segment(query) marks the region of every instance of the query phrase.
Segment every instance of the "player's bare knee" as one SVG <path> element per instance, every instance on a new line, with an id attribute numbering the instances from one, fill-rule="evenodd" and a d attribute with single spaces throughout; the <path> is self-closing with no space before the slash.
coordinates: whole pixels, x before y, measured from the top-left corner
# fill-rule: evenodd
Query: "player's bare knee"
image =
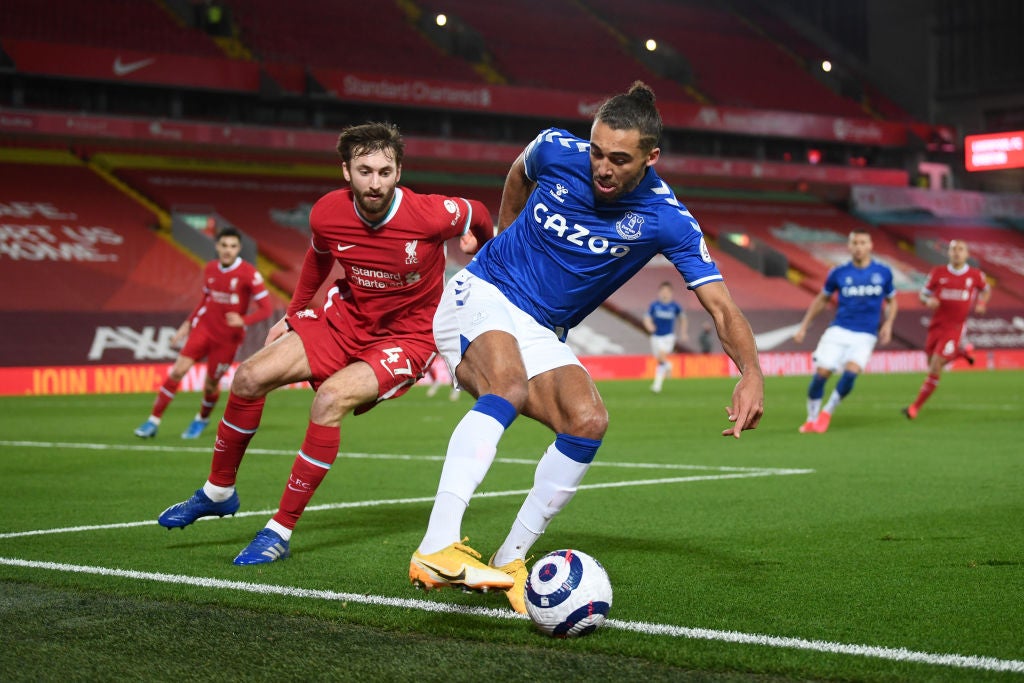
<path id="1" fill-rule="evenodd" d="M 354 408 L 352 395 L 341 387 L 325 383 L 318 389 L 313 401 L 310 412 L 310 419 L 315 423 L 327 426 L 339 424 L 342 417 Z"/>
<path id="2" fill-rule="evenodd" d="M 253 399 L 263 396 L 266 392 L 258 378 L 257 372 L 254 371 L 251 363 L 247 361 L 241 364 L 237 370 L 232 380 L 231 387 L 231 392 L 237 396 L 244 398 Z"/>
<path id="3" fill-rule="evenodd" d="M 602 406 L 591 406 L 574 411 L 570 418 L 569 428 L 563 431 L 567 433 L 591 439 L 601 440 L 606 432 L 609 420 L 607 410 Z"/>

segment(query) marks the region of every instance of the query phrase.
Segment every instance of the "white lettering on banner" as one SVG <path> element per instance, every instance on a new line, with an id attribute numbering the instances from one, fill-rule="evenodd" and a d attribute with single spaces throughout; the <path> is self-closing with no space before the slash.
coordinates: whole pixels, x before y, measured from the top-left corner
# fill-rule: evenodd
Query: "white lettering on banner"
<path id="1" fill-rule="evenodd" d="M 50 203 L 46 202 L 28 202 L 14 201 L 5 203 L 0 201 L 0 217 L 9 217 L 23 219 L 29 219 L 37 217 L 49 220 L 74 220 L 77 216 L 73 213 L 64 213 Z"/>
<path id="2" fill-rule="evenodd" d="M 57 229 L 53 226 L 42 225 L 0 224 L 0 259 L 5 257 L 13 261 L 61 261 L 98 262 L 119 261 L 117 253 L 104 253 L 98 249 L 99 245 L 120 246 L 124 241 L 124 237 L 112 229 L 102 226 L 74 226 L 64 225 Z"/>
<path id="3" fill-rule="evenodd" d="M 105 351 L 119 349 L 131 351 L 136 360 L 152 360 L 173 359 L 177 357 L 177 352 L 171 345 L 171 341 L 176 333 L 176 328 L 164 326 L 159 328 L 147 326 L 138 331 L 126 326 L 111 327 L 101 326 L 96 328 L 92 345 L 88 355 L 90 361 L 102 360 Z"/>
<path id="4" fill-rule="evenodd" d="M 408 102 L 424 102 L 443 105 L 459 105 L 485 109 L 492 105 L 491 89 L 485 87 L 469 88 L 435 85 L 419 80 L 411 81 L 365 80 L 353 75 L 346 75 L 342 81 L 342 95 L 369 97 Z"/>

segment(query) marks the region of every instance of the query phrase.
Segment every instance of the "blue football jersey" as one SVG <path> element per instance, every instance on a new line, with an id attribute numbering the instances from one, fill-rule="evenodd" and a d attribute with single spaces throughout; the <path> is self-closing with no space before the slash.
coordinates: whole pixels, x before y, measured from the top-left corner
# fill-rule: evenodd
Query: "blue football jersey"
<path id="1" fill-rule="evenodd" d="M 525 150 L 526 175 L 537 184 L 518 217 L 501 233 L 487 242 L 467 268 L 500 289 L 511 302 L 562 337 L 643 267 L 655 255 L 661 253 L 676 266 L 690 289 L 723 278 L 709 253 L 698 222 L 650 166 L 636 189 L 609 203 L 597 202 L 593 193 L 588 141 L 554 128 L 543 131 Z"/>
<path id="2" fill-rule="evenodd" d="M 677 302 L 673 301 L 664 303 L 659 300 L 655 300 L 650 306 L 648 310 L 648 315 L 652 320 L 655 327 L 654 335 L 662 336 L 662 335 L 674 334 L 677 320 L 683 313 L 683 309 Z"/>
<path id="3" fill-rule="evenodd" d="M 838 291 L 837 308 L 836 314 L 831 324 L 853 331 L 877 334 L 884 300 L 891 298 L 895 294 L 892 271 L 888 266 L 873 260 L 863 268 L 856 267 L 851 261 L 832 269 L 827 276 L 823 290 L 829 296 Z"/>

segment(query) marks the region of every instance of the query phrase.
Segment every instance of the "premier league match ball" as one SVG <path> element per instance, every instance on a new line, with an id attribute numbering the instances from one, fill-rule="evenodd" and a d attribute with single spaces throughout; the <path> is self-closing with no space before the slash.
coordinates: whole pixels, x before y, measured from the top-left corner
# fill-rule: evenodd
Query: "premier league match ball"
<path id="1" fill-rule="evenodd" d="M 541 558 L 533 565 L 525 587 L 526 609 L 535 626 L 542 632 L 553 637 L 561 638 L 582 636 L 592 632 L 605 621 L 612 603 L 612 588 L 606 571 L 596 559 L 578 550 L 564 549 L 551 552 Z"/>

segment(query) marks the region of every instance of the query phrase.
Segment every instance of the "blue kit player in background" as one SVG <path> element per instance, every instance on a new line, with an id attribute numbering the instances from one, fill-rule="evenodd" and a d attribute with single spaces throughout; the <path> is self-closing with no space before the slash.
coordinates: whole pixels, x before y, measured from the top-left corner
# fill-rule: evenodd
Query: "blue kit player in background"
<path id="1" fill-rule="evenodd" d="M 812 358 L 817 368 L 808 389 L 806 422 L 798 429 L 802 433 L 824 433 L 828 429 L 832 414 L 842 399 L 849 394 L 859 373 L 865 368 L 877 343 L 886 344 L 890 341 L 897 308 L 892 272 L 889 267 L 872 259 L 873 243 L 867 230 L 854 230 L 849 234 L 848 245 L 852 260 L 831 270 L 826 279 L 823 289 L 811 303 L 793 340 L 803 343 L 809 324 L 826 306 L 833 294 L 838 292 L 836 316 L 821 338 Z M 843 372 L 826 404 L 822 407 L 825 385 L 829 377 L 841 368 Z"/>
<path id="2" fill-rule="evenodd" d="M 675 349 L 677 338 L 682 341 L 687 341 L 687 320 L 685 312 L 680 304 L 674 300 L 671 282 L 660 283 L 657 298 L 651 304 L 643 320 L 644 327 L 650 335 L 652 353 L 657 363 L 651 390 L 656 393 L 660 392 L 664 381 L 671 371 L 671 366 L 668 357 Z"/>
<path id="3" fill-rule="evenodd" d="M 468 266 L 449 280 L 434 320 L 435 340 L 457 383 L 477 399 L 452 433 L 426 534 L 410 560 L 410 581 L 424 588 L 463 587 L 470 579 L 476 587 L 506 588 L 509 577 L 515 580 L 506 593 L 513 609 L 525 612 L 526 555 L 552 519 L 572 498 L 596 454 L 608 425 L 608 414 L 597 387 L 565 341 L 567 333 L 659 252 L 671 261 L 713 319 L 724 348 L 742 373 L 726 409 L 730 426 L 720 433 L 738 438 L 743 430 L 756 428 L 762 415 L 764 382 L 750 325 L 732 299 L 708 251 L 698 222 L 654 170 L 662 126 L 653 91 L 639 81 L 627 92 L 608 99 L 596 114 L 588 141 L 558 129 L 544 129 L 513 163 L 505 181 L 499 216 L 502 232 L 488 242 Z M 485 564 L 462 536 L 461 526 L 469 501 L 491 466 L 502 434 L 520 413 L 549 426 L 556 436 L 539 459 L 533 485 L 504 542 Z"/>

